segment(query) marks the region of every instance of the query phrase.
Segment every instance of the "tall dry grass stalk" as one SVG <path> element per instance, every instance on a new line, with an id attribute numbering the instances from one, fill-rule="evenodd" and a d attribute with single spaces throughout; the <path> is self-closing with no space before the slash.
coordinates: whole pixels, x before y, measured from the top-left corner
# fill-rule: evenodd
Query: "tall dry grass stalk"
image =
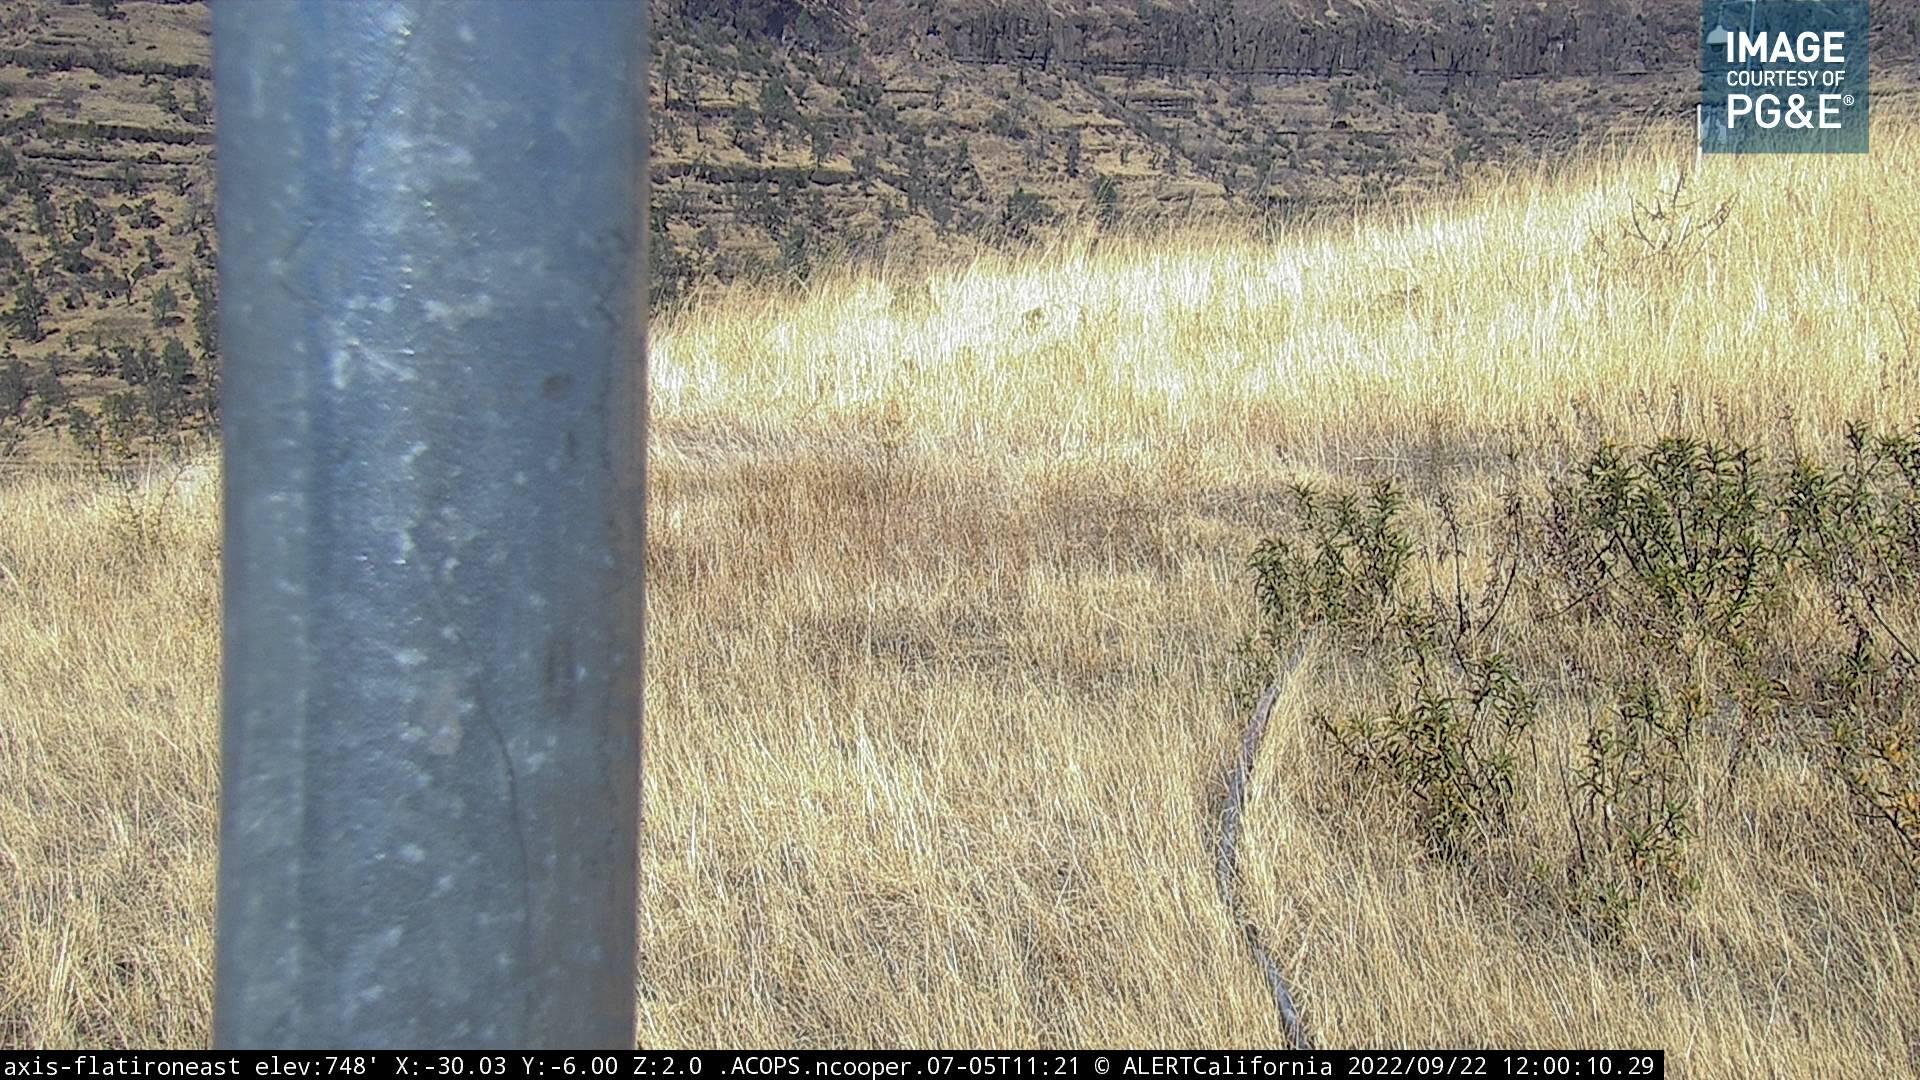
<path id="1" fill-rule="evenodd" d="M 1278 1019 L 1211 878 L 1222 782 L 1244 722 L 1229 700 L 1232 649 L 1251 621 L 1246 559 L 1288 481 L 1386 470 L 1487 495 L 1496 469 L 1536 481 L 1593 441 L 1684 431 L 1817 443 L 1850 419 L 1904 426 L 1917 416 L 1920 129 L 1885 122 L 1869 158 L 1715 159 L 1694 175 L 1689 149 L 1657 140 L 1602 163 L 1518 173 L 1457 199 L 1254 238 L 1229 231 L 1077 241 L 1022 258 L 987 256 L 921 280 L 845 272 L 796 295 L 743 291 L 655 326 L 640 1039 L 644 1045 L 1275 1045 Z M 1381 806 L 1328 799 L 1349 782 L 1303 719 L 1341 672 L 1322 655 L 1283 694 L 1247 797 L 1241 888 L 1321 1044 L 1658 1045 L 1690 1076 L 1833 1075 L 1911 1065 L 1920 1033 L 1920 964 L 1912 894 L 1888 893 L 1888 857 L 1788 758 L 1699 843 L 1700 899 L 1626 944 L 1594 941 L 1424 857 Z M 214 825 L 216 506 L 189 498 L 172 540 L 123 550 L 106 542 L 117 510 L 86 481 L 10 482 L 0 495 L 0 1043 L 192 1043 L 205 1037 Z M 1725 222 L 1659 248 L 1620 231 L 1677 176 L 1698 220 L 1730 200 Z"/>

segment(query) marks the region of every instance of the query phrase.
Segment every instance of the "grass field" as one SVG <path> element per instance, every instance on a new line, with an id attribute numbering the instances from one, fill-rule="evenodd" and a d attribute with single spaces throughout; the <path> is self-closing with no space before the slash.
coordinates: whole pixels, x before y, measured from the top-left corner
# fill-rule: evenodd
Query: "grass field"
<path id="1" fill-rule="evenodd" d="M 1682 139 L 1653 138 L 1601 163 L 1515 176 L 1447 204 L 1388 207 L 1255 240 L 1224 228 L 984 258 L 924 281 L 849 271 L 798 295 L 740 292 L 654 326 L 646 803 L 639 1039 L 643 1045 L 1278 1045 L 1273 1005 L 1212 877 L 1223 777 L 1246 721 L 1235 646 L 1255 624 L 1248 560 L 1299 479 L 1334 486 L 1390 475 L 1417 492 L 1454 492 L 1470 545 L 1490 545 L 1502 491 L 1546 488 L 1603 440 L 1727 436 L 1787 450 L 1833 445 L 1849 420 L 1906 429 L 1920 416 L 1920 134 L 1883 118 L 1870 158 L 1709 159 L 1697 175 Z M 1768 746 L 1722 791 L 1711 740 L 1686 765 L 1697 824 L 1685 857 L 1694 891 L 1654 895 L 1606 935 L 1538 900 L 1515 877 L 1432 855 L 1385 788 L 1362 784 L 1309 720 L 1331 702 L 1366 700 L 1365 664 L 1318 645 L 1283 689 L 1248 797 L 1239 887 L 1320 1045 L 1659 1046 L 1684 1076 L 1828 1076 L 1920 1069 L 1920 922 L 1911 856 L 1881 824 L 1861 817 L 1800 747 Z M 216 797 L 217 502 L 207 487 L 157 501 L 78 475 L 13 479 L 0 493 L 0 1045 L 194 1044 L 207 1036 Z M 1554 853 L 1568 842 L 1549 753 L 1520 830 Z M 1543 703 L 1543 745 L 1568 744 L 1585 717 L 1564 693 Z M 1604 661 L 1609 639 L 1589 633 L 1574 644 Z"/>

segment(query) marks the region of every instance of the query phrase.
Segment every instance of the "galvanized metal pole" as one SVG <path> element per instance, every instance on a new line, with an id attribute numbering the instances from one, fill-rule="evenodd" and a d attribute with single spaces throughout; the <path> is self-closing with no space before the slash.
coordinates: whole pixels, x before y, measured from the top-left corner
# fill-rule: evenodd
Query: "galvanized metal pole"
<path id="1" fill-rule="evenodd" d="M 637 0 L 227 0 L 214 6 L 225 403 L 224 732 L 214 1042 L 221 1047 L 632 1047 L 634 1010 L 644 467 L 645 5 Z"/>

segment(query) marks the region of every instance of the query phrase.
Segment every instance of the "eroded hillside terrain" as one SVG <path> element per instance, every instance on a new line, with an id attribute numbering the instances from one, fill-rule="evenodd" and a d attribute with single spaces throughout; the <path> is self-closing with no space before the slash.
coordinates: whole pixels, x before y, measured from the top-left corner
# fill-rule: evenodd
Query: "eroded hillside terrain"
<path id="1" fill-rule="evenodd" d="M 1283 218 L 1371 198 L 1420 196 L 1489 170 L 1686 117 L 1697 95 L 1696 27 L 1689 7 L 1611 0 L 1558 5 L 1262 0 L 983 3 L 655 0 L 652 77 L 653 302 L 670 303 L 704 284 L 807 273 L 851 255 L 915 262 L 1063 231 L 1187 217 Z M 201 0 L 22 0 L 0 13 L 0 451 L 46 458 L 210 424 L 218 404 L 210 16 Z M 1876 100 L 1892 105 L 1908 93 L 1920 3 L 1875 4 Z"/>

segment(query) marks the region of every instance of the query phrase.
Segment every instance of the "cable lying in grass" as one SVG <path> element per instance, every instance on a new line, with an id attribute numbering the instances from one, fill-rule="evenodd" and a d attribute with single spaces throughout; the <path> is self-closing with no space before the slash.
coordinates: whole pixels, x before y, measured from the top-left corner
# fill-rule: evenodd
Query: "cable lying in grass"
<path id="1" fill-rule="evenodd" d="M 1239 758 L 1227 778 L 1227 791 L 1222 813 L 1216 868 L 1217 882 L 1222 899 L 1243 929 L 1252 956 L 1269 984 L 1281 1021 L 1294 1048 L 1312 1049 L 1312 1041 L 1301 1023 L 1288 983 L 1262 941 L 1253 922 L 1248 918 L 1234 886 L 1237 866 L 1238 846 L 1247 789 L 1273 705 L 1303 658 L 1307 643 L 1304 637 L 1282 671 L 1261 696 L 1243 733 Z"/>

